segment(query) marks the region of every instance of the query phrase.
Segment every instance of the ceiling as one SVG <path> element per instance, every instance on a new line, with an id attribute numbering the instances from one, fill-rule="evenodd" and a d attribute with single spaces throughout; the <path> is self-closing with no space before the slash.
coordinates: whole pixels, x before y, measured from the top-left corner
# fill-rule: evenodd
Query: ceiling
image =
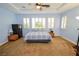
<path id="1" fill-rule="evenodd" d="M 40 10 L 36 8 L 35 3 L 11 3 L 7 4 L 7 3 L 3 5 L 5 6 L 9 9 L 15 12 L 16 13 L 21 14 L 34 13 L 61 13 L 65 11 L 69 10 L 78 6 L 79 6 L 79 4 L 77 3 L 41 3 L 43 4 L 50 5 L 50 7 L 46 8 L 47 7 L 42 7 L 42 8 L 41 12 Z"/>

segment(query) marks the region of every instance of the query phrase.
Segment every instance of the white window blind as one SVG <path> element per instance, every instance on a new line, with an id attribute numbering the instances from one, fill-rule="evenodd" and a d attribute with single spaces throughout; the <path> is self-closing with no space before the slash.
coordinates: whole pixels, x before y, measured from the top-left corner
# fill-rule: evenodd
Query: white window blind
<path id="1" fill-rule="evenodd" d="M 24 18 L 23 21 L 24 28 L 29 28 L 30 27 L 30 23 L 28 22 L 30 22 L 29 18 Z"/>
<path id="2" fill-rule="evenodd" d="M 45 28 L 45 18 L 32 18 L 32 28 Z"/>
<path id="3" fill-rule="evenodd" d="M 53 17 L 45 18 L 39 17 L 41 18 L 37 17 L 32 17 L 34 18 L 23 18 L 23 22 L 24 28 L 31 28 L 30 26 L 31 24 L 32 28 L 55 28 L 54 27 L 54 18 Z M 46 21 L 47 21 L 47 22 L 46 23 Z"/>
<path id="4" fill-rule="evenodd" d="M 48 18 L 48 28 L 54 28 L 54 18 Z"/>
<path id="5" fill-rule="evenodd" d="M 62 17 L 61 24 L 61 29 L 65 29 L 67 25 L 67 16 L 63 16 L 65 17 Z"/>

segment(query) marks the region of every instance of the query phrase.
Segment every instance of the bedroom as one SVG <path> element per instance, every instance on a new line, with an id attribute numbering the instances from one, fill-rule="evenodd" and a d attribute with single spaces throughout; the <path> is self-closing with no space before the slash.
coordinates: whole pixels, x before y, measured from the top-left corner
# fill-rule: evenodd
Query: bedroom
<path id="1" fill-rule="evenodd" d="M 18 3 L 20 4 L 14 3 L 0 3 L 0 55 L 51 55 L 49 56 L 54 55 L 67 55 L 71 56 L 72 55 L 76 55 L 75 48 L 74 50 L 73 45 L 76 45 L 77 44 L 78 36 L 78 30 L 77 30 L 79 25 L 78 21 L 79 17 L 79 6 L 78 8 L 79 4 L 77 3 L 47 3 Z M 19 28 L 21 28 L 21 31 L 19 29 L 20 33 L 22 31 L 22 34 L 18 33 L 18 36 L 24 36 L 20 38 L 21 39 L 16 40 L 13 38 L 14 41 L 9 41 L 9 39 L 13 37 L 17 37 L 17 35 L 12 35 L 15 34 L 16 34 L 17 29 L 15 27 L 16 31 L 15 29 L 13 33 L 12 24 L 17 26 L 16 24 L 20 25 Z M 52 36 L 48 33 L 53 31 L 54 33 L 54 37 L 50 37 Z M 35 43 L 29 43 L 25 42 L 27 41 L 29 42 L 28 40 L 30 40 L 30 42 L 33 42 Z M 45 6 L 49 6 L 50 7 L 45 7 Z M 41 43 L 36 43 L 39 42 Z M 50 48 L 50 52 L 49 50 Z M 25 49 L 27 50 L 24 50 Z"/>

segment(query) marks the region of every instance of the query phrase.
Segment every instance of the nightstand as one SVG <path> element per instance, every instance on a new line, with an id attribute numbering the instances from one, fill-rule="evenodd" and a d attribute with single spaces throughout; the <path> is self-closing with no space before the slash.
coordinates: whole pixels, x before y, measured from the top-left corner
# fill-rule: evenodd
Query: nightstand
<path id="1" fill-rule="evenodd" d="M 55 32 L 51 31 L 49 32 L 52 38 L 54 37 L 54 33 Z"/>

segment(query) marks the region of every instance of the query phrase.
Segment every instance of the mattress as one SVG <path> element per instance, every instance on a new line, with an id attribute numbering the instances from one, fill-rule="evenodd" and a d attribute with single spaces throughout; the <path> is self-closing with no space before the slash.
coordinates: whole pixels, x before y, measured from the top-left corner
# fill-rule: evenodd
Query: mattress
<path id="1" fill-rule="evenodd" d="M 30 33 L 26 34 L 24 39 L 27 40 L 51 40 L 51 37 L 49 33 L 47 32 L 28 32 Z"/>

